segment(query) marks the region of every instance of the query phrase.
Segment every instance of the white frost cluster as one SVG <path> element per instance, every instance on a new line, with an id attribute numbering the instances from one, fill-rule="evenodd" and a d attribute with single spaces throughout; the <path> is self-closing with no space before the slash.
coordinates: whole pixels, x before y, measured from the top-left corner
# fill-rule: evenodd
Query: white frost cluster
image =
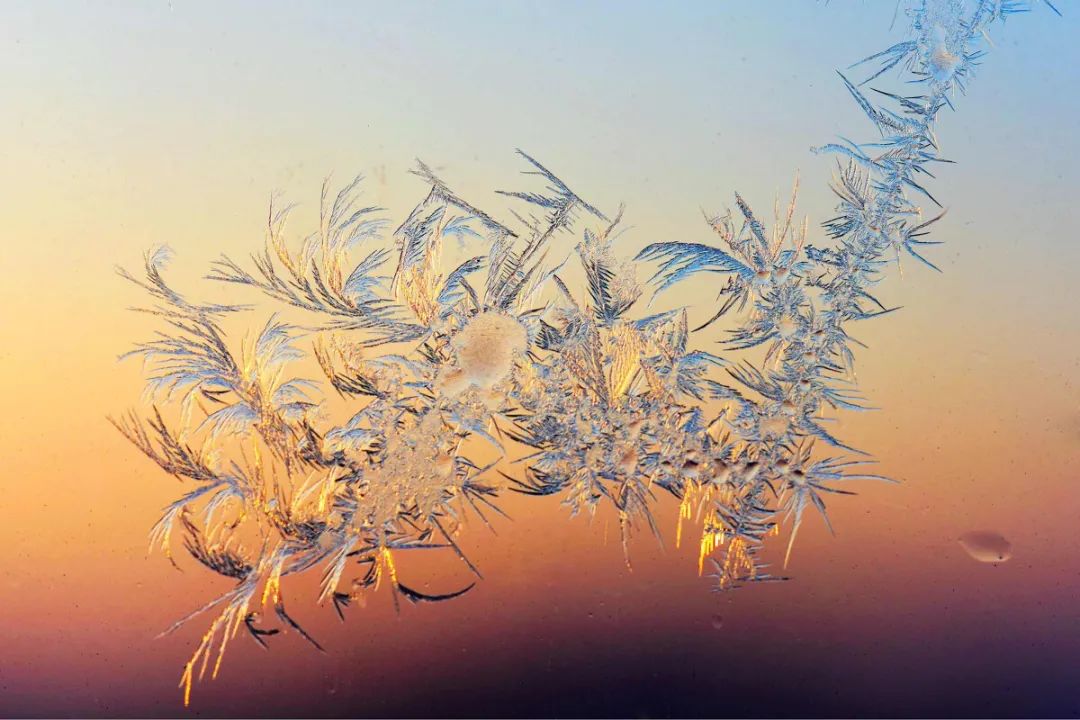
<path id="1" fill-rule="evenodd" d="M 131 351 L 147 360 L 149 393 L 158 401 L 179 400 L 179 419 L 155 406 L 145 419 L 133 413 L 115 424 L 142 452 L 189 487 L 152 528 L 152 544 L 170 554 L 176 533 L 193 559 L 237 584 L 202 609 L 218 612 L 183 671 L 184 698 L 216 649 L 215 674 L 227 642 L 243 628 L 260 644 L 278 630 L 260 627 L 261 610 L 271 607 L 283 627 L 318 645 L 288 613 L 281 595 L 282 579 L 317 568 L 321 575 L 319 602 L 331 602 L 341 616 L 353 600 L 386 586 L 395 603 L 448 601 L 472 586 L 441 593 L 418 592 L 399 574 L 396 558 L 405 551 L 443 549 L 480 575 L 456 541 L 465 514 L 488 522 L 501 492 L 559 496 L 572 514 L 610 512 L 617 522 L 629 563 L 629 536 L 640 527 L 659 534 L 656 498 L 663 493 L 677 498 L 676 543 L 695 525 L 700 572 L 710 562 L 718 590 L 777 578 L 760 556 L 768 538 L 789 527 L 784 565 L 808 507 L 827 519 L 824 499 L 854 480 L 886 479 L 863 471 L 867 457 L 828 431 L 835 412 L 863 408 L 855 381 L 851 323 L 891 313 L 873 294 L 888 264 L 905 255 L 923 263 L 928 225 L 921 201 L 937 202 L 921 183 L 939 154 L 934 121 L 970 77 L 987 27 L 1021 7 L 1005 0 L 917 2 L 908 39 L 868 58 L 878 69 L 860 84 L 842 81 L 879 134 L 871 142 L 825 145 L 846 160 L 833 184 L 840 203 L 824 227 L 825 245 L 812 244 L 809 226 L 795 218 L 795 197 L 766 224 L 737 193 L 733 210 L 710 219 L 713 243 L 663 242 L 650 245 L 631 261 L 614 250 L 621 211 L 611 220 L 528 154 L 529 174 L 544 179 L 544 190 L 503 193 L 527 207 L 508 225 L 458 196 L 422 162 L 415 171 L 430 189 L 384 244 L 382 211 L 357 202 L 358 179 L 333 196 L 325 186 L 318 230 L 293 251 L 283 235 L 288 211 L 271 209 L 266 249 L 247 268 L 223 256 L 210 278 L 247 287 L 320 320 L 306 330 L 271 318 L 253 341 L 233 347 L 220 320 L 245 306 L 194 303 L 172 289 L 161 275 L 167 252 L 148 253 L 142 279 L 120 272 L 150 293 L 154 313 L 169 330 Z M 717 306 L 652 312 L 641 306 L 637 266 L 653 262 L 656 293 L 701 272 L 717 279 Z M 887 105 L 871 103 L 865 84 L 897 66 L 922 90 L 917 96 L 883 92 Z M 514 444 L 522 460 L 481 465 L 469 458 L 470 440 L 484 441 L 502 458 Z M 549 257 L 568 257 L 571 239 L 585 282 L 572 289 Z M 318 381 L 293 374 L 308 341 L 323 375 Z M 328 421 L 324 400 L 330 391 L 352 402 L 351 416 Z M 1012 548 L 982 536 L 965 541 L 1003 560 Z M 445 268 L 443 245 L 448 239 L 475 256 Z M 731 320 L 724 333 L 698 335 L 723 316 Z M 755 348 L 764 358 L 750 363 L 746 352 Z"/>

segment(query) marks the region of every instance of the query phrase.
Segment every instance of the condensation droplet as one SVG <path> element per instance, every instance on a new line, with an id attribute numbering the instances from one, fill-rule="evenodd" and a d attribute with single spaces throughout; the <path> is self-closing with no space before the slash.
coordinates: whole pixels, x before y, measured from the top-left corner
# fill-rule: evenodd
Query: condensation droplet
<path id="1" fill-rule="evenodd" d="M 713 614 L 711 621 L 712 627 L 717 630 L 722 629 L 723 625 L 723 617 L 719 614 Z"/>
<path id="2" fill-rule="evenodd" d="M 997 532 L 981 530 L 968 532 L 961 535 L 958 541 L 962 548 L 975 560 L 986 563 L 999 563 L 1007 561 L 1012 557 L 1013 548 L 1012 544 Z"/>

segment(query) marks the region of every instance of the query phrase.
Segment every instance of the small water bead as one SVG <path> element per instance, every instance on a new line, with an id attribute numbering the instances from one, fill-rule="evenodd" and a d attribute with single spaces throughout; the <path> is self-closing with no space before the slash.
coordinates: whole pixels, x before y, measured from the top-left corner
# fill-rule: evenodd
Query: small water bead
<path id="1" fill-rule="evenodd" d="M 974 559 L 984 563 L 999 563 L 1008 561 L 1012 557 L 1013 547 L 1011 543 L 996 531 L 972 531 L 965 533 L 958 538 L 959 545 Z"/>

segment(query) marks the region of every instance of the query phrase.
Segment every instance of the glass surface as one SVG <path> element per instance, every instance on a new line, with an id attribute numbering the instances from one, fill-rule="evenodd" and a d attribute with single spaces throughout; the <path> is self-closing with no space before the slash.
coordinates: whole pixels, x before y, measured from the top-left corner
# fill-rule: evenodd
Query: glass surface
<path id="1" fill-rule="evenodd" d="M 236 350 L 277 312 L 279 321 L 310 326 L 313 318 L 248 288 L 203 279 L 223 253 L 248 270 L 265 240 L 268 206 L 298 203 L 287 234 L 292 249 L 319 224 L 319 190 L 328 175 L 332 194 L 362 172 L 360 205 L 384 208 L 386 242 L 431 185 L 410 173 L 419 157 L 460 197 L 509 225 L 527 206 L 494 190 L 545 192 L 520 147 L 609 219 L 626 203 L 612 257 L 627 260 L 653 242 L 722 243 L 703 217 L 731 210 L 740 229 L 736 190 L 771 230 L 777 196 L 782 218 L 797 173 L 796 223 L 808 218 L 808 245 L 834 246 L 821 224 L 837 214 L 831 184 L 844 157 L 810 152 L 824 144 L 881 139 L 835 71 L 860 81 L 877 65 L 848 66 L 907 38 L 910 22 L 892 3 L 235 3 L 161 1 L 142 3 L 6 3 L 0 10 L 0 195 L 5 212 L 0 267 L 0 482 L 0 715 L 26 716 L 1073 716 L 1080 713 L 1075 671 L 1080 657 L 1080 541 L 1074 528 L 1080 509 L 1080 329 L 1074 271 L 1078 264 L 1077 8 L 1063 1 L 990 26 L 993 45 L 934 128 L 944 163 L 919 180 L 948 210 L 928 238 L 946 244 L 920 249 L 942 274 L 904 253 L 873 292 L 894 314 L 849 324 L 859 391 L 873 412 L 829 411 L 828 432 L 878 461 L 862 470 L 900 482 L 845 481 L 858 496 L 825 495 L 834 537 L 811 506 L 786 564 L 791 518 L 761 551 L 770 573 L 791 578 L 718 593 L 708 562 L 699 576 L 702 524 L 688 518 L 676 547 L 681 500 L 659 489 L 650 503 L 660 538 L 637 520 L 624 547 L 619 513 L 606 501 L 571 518 L 564 491 L 542 498 L 501 490 L 488 527 L 470 510 L 454 540 L 482 580 L 448 548 L 375 557 L 382 580 L 337 615 L 330 596 L 320 602 L 322 567 L 280 583 L 290 616 L 326 650 L 320 653 L 266 605 L 253 627 L 284 629 L 261 646 L 240 625 L 215 678 L 193 683 L 188 710 L 177 682 L 216 610 L 158 639 L 160 632 L 237 584 L 199 567 L 176 532 L 171 548 L 180 572 L 146 538 L 163 509 L 193 487 L 162 472 L 107 421 L 129 410 L 152 417 L 140 360 L 116 358 L 164 327 L 161 318 L 125 310 L 152 301 L 112 268 L 140 272 L 144 251 L 168 245 L 168 283 L 198 301 L 254 305 L 221 325 Z M 654 257 L 635 271 L 643 293 L 628 318 L 687 306 L 691 328 L 713 316 L 724 275 L 699 274 L 653 297 Z M 586 227 L 607 227 L 579 206 L 579 224 L 553 241 L 546 263 L 567 261 L 566 284 L 584 306 L 589 281 L 574 250 Z M 693 335 L 693 347 L 762 366 L 766 348 L 732 353 L 720 344 L 735 315 Z M 325 388 L 327 429 L 361 407 Z M 444 261 L 467 258 L 475 238 L 448 232 Z M 479 386 L 506 361 L 473 347 Z M 897 84 L 897 68 L 864 85 L 913 94 L 926 87 Z M 494 323 L 507 353 L 521 361 L 519 330 Z M 944 39 L 933 65 L 945 78 L 959 63 Z M 424 596 L 471 590 L 444 603 L 412 602 L 395 583 Z M 474 436 L 472 459 L 482 468 L 499 453 Z M 300 366 L 321 378 L 306 334 Z M 816 455 L 853 457 L 819 438 Z M 941 212 L 909 188 L 927 220 Z M 711 368 L 708 377 L 736 386 L 724 368 Z M 499 468 L 524 480 L 523 463 Z"/>

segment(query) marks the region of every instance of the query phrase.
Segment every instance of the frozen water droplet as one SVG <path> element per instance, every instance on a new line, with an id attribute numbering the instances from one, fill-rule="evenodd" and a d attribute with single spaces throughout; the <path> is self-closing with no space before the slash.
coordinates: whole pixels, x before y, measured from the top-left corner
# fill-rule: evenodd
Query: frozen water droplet
<path id="1" fill-rule="evenodd" d="M 962 548 L 975 560 L 986 563 L 998 563 L 1007 561 L 1011 558 L 1013 549 L 1012 544 L 997 532 L 989 531 L 970 531 L 960 536 L 958 541 Z"/>
<path id="2" fill-rule="evenodd" d="M 723 617 L 719 614 L 713 614 L 711 622 L 714 629 L 718 630 L 722 629 L 723 625 Z"/>
<path id="3" fill-rule="evenodd" d="M 478 314 L 469 321 L 454 340 L 459 368 L 462 375 L 459 381 L 466 386 L 474 384 L 481 388 L 490 388 L 511 373 L 515 357 L 529 347 L 527 330 L 513 317 L 492 311 Z"/>

